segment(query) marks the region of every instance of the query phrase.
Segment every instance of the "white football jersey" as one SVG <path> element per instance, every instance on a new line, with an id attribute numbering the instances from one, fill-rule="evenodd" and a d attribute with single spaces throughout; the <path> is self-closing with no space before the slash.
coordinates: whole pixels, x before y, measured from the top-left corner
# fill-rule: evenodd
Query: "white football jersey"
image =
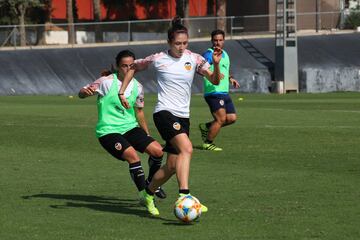
<path id="1" fill-rule="evenodd" d="M 155 107 L 154 113 L 164 110 L 170 111 L 173 115 L 184 118 L 189 118 L 191 94 L 191 86 L 194 78 L 195 72 L 204 75 L 206 71 L 210 66 L 208 62 L 200 55 L 187 50 L 186 49 L 181 58 L 175 58 L 169 55 L 168 51 L 166 51 L 151 55 L 143 59 L 135 60 L 136 68 L 140 70 L 147 68 L 149 66 L 153 67 L 156 71 L 157 75 L 157 79 L 158 101 Z"/>

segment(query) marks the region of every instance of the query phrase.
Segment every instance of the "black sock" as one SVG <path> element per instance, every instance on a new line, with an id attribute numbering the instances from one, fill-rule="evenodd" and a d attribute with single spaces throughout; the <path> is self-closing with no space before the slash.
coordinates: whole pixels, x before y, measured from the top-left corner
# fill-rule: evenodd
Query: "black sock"
<path id="1" fill-rule="evenodd" d="M 179 189 L 179 194 L 189 194 L 190 192 L 190 190 L 188 189 Z"/>
<path id="2" fill-rule="evenodd" d="M 145 186 L 145 178 L 143 169 L 141 165 L 141 163 L 140 161 L 135 163 L 129 164 L 129 167 L 130 175 L 136 186 L 138 190 L 139 191 L 140 191 L 144 190 Z"/>
<path id="3" fill-rule="evenodd" d="M 210 128 L 212 124 L 212 122 L 208 122 L 207 124 L 206 122 L 206 128 L 209 129 L 210 129 Z"/>
<path id="4" fill-rule="evenodd" d="M 146 180 L 148 185 L 151 181 L 155 173 L 160 169 L 162 161 L 162 156 L 158 158 L 157 158 L 153 156 L 149 156 L 148 162 L 149 168 L 149 172 L 147 180 Z"/>
<path id="5" fill-rule="evenodd" d="M 155 194 L 149 190 L 148 185 L 147 187 L 146 185 L 145 190 L 147 193 L 148 194 L 153 196 Z"/>
<path id="6" fill-rule="evenodd" d="M 212 142 L 214 141 L 206 139 L 205 142 L 205 143 L 210 144 L 214 143 Z"/>

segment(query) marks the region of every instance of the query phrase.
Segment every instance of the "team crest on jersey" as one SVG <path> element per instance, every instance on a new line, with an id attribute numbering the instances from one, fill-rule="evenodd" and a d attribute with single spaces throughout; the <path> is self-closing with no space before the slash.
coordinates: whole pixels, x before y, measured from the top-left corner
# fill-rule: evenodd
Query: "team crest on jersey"
<path id="1" fill-rule="evenodd" d="M 176 130 L 180 130 L 181 126 L 180 123 L 176 122 L 173 124 L 173 128 Z"/>
<path id="2" fill-rule="evenodd" d="M 224 100 L 220 100 L 219 103 L 222 107 L 224 104 Z"/>
<path id="3" fill-rule="evenodd" d="M 193 68 L 192 67 L 190 62 L 186 62 L 184 65 L 185 69 L 188 71 L 189 71 Z"/>
<path id="4" fill-rule="evenodd" d="M 115 142 L 115 149 L 119 151 L 123 148 L 122 147 L 121 143 L 117 142 L 116 144 Z"/>

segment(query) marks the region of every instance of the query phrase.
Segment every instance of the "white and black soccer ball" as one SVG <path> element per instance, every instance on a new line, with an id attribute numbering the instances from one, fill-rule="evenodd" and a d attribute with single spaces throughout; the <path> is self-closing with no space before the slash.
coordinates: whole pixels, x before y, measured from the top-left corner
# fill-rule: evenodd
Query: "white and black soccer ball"
<path id="1" fill-rule="evenodd" d="M 200 201 L 196 198 L 190 195 L 185 195 L 180 197 L 179 197 L 175 203 L 174 209 L 174 213 L 177 218 L 183 222 L 188 223 L 189 223 L 197 219 L 201 216 L 201 206 Z"/>

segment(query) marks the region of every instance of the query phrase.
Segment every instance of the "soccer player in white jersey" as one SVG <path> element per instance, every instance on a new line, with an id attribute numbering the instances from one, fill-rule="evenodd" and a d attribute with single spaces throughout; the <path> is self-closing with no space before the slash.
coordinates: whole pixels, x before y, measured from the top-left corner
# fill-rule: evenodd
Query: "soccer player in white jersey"
<path id="1" fill-rule="evenodd" d="M 79 98 L 85 98 L 97 94 L 98 120 L 96 127 L 96 134 L 102 147 L 108 151 L 111 155 L 117 159 L 128 162 L 129 166 L 130 175 L 138 190 L 141 202 L 153 216 L 159 214 L 153 202 L 146 202 L 144 198 L 146 182 L 144 173 L 141 162 L 136 150 L 142 153 L 145 152 L 149 155 L 149 173 L 147 181 L 150 182 L 156 171 L 160 168 L 163 154 L 161 145 L 150 136 L 143 110 L 144 104 L 144 95 L 143 86 L 133 77 L 131 82 L 122 93 L 130 104 L 130 108 L 127 109 L 122 106 L 119 99 L 119 92 L 124 76 L 134 62 L 135 56 L 131 51 L 125 50 L 119 53 L 116 58 L 117 72 L 100 78 L 94 82 L 83 87 L 79 92 Z M 162 189 L 158 187 L 156 195 L 164 198 L 166 196 Z"/>
<path id="2" fill-rule="evenodd" d="M 190 194 L 188 179 L 189 179 L 190 162 L 193 150 L 191 142 L 189 138 L 189 115 L 190 109 L 191 87 L 194 78 L 195 72 L 205 76 L 214 84 L 219 84 L 221 76 L 218 64 L 221 58 L 221 49 L 215 48 L 213 55 L 214 72 L 209 70 L 210 64 L 200 55 L 187 50 L 188 44 L 188 33 L 187 28 L 180 24 L 180 18 L 175 18 L 172 23 L 172 27 L 168 31 L 168 42 L 170 49 L 162 52 L 151 55 L 143 59 L 136 60 L 132 69 L 127 72 L 120 90 L 120 100 L 125 107 L 129 107 L 128 103 L 123 93 L 134 74 L 135 70 L 138 71 L 144 70 L 149 67 L 153 67 L 157 74 L 158 99 L 153 116 L 155 124 L 162 138 L 166 141 L 166 145 L 163 150 L 167 153 L 167 161 L 154 176 L 152 181 L 146 188 L 146 193 L 145 198 L 149 201 L 153 201 L 154 192 L 158 186 L 162 185 L 176 172 L 180 196 Z M 202 205 L 202 211 L 206 212 L 208 208 Z"/>

